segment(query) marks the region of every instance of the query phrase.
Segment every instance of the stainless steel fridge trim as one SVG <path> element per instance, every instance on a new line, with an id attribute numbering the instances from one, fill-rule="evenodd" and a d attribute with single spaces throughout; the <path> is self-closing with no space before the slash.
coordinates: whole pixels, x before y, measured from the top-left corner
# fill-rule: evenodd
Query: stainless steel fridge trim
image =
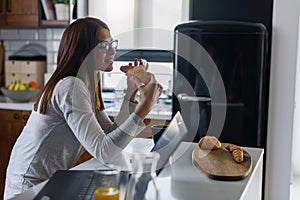
<path id="1" fill-rule="evenodd" d="M 202 97 L 194 96 L 190 96 L 184 93 L 181 93 L 177 95 L 178 100 L 188 102 L 186 101 L 201 102 L 207 102 L 211 101 L 211 98 L 209 97 Z"/>

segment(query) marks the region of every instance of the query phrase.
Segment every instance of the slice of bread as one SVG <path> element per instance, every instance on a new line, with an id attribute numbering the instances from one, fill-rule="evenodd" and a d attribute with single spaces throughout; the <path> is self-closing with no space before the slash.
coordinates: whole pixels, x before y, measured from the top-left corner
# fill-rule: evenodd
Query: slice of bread
<path id="1" fill-rule="evenodd" d="M 121 66 L 120 70 L 125 73 L 129 76 L 134 76 L 141 82 L 145 84 L 147 84 L 150 80 L 150 78 L 147 73 L 144 66 L 142 65 L 138 65 L 140 66 Z"/>

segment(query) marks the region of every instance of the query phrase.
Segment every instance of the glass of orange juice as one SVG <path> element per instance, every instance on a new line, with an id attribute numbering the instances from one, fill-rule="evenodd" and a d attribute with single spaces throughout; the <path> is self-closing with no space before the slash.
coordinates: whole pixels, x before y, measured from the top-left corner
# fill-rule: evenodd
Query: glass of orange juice
<path id="1" fill-rule="evenodd" d="M 101 170 L 94 170 L 94 173 L 96 181 L 96 188 L 94 192 L 94 200 L 119 200 L 120 196 L 120 183 L 119 185 L 120 179 L 120 167 L 115 165 L 111 165 L 109 166 L 110 168 L 109 169 Z"/>

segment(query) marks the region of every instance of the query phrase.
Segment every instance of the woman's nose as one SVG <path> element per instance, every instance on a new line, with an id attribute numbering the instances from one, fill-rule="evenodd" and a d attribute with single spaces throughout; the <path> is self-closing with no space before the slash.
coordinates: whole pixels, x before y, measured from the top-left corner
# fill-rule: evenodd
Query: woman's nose
<path id="1" fill-rule="evenodd" d="M 110 47 L 108 53 L 110 55 L 115 55 L 116 53 L 116 49 L 112 47 Z"/>

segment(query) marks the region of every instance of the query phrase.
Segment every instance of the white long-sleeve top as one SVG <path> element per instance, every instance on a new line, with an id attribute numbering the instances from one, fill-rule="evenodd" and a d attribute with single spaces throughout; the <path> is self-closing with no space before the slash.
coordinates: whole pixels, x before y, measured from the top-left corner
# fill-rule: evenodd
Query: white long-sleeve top
<path id="1" fill-rule="evenodd" d="M 120 113 L 113 124 L 104 111 L 95 113 L 92 105 L 91 96 L 87 87 L 80 79 L 73 77 L 68 77 L 58 82 L 53 92 L 49 109 L 45 115 L 32 111 L 26 125 L 17 140 L 13 148 L 7 170 L 4 199 L 10 198 L 15 194 L 20 193 L 41 182 L 49 178 L 54 174 L 56 170 L 62 170 L 71 168 L 75 163 L 82 153 L 86 150 L 94 157 L 103 162 L 107 162 L 119 154 L 126 146 L 145 126 L 141 119 L 133 113 L 136 104 L 126 101 L 123 102 Z"/>

